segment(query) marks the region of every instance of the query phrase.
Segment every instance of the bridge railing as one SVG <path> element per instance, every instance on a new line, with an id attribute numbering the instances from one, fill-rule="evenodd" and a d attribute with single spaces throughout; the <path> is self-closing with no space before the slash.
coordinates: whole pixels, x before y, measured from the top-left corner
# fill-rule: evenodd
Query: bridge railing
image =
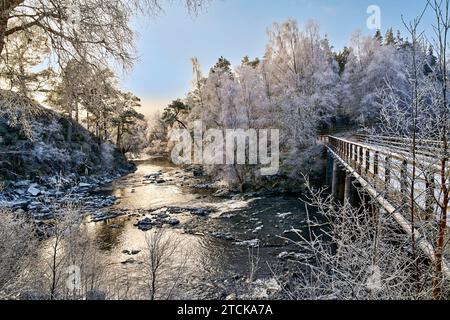
<path id="1" fill-rule="evenodd" d="M 374 135 L 362 134 L 355 134 L 354 136 L 357 141 L 374 145 L 381 146 L 395 150 L 400 153 L 407 154 L 411 154 L 413 147 L 413 139 L 409 138 L 394 137 Z M 415 147 L 416 153 L 422 156 L 430 158 L 436 158 L 437 155 L 444 155 L 444 150 L 442 141 L 423 139 L 416 139 L 415 143 Z M 448 156 L 448 149 L 447 154 Z"/>
<path id="2" fill-rule="evenodd" d="M 354 176 L 364 190 L 388 212 L 408 235 L 414 234 L 422 251 L 434 262 L 436 252 L 432 240 L 423 235 L 422 230 L 432 230 L 433 219 L 440 220 L 444 189 L 441 183 L 443 173 L 448 178 L 449 168 L 442 169 L 436 162 L 440 157 L 436 154 L 434 158 L 422 155 L 415 160 L 411 159 L 410 155 L 395 149 L 383 146 L 367 144 L 338 137 L 329 136 L 327 137 L 319 137 L 318 141 L 326 145 L 333 153 L 334 157 L 349 174 Z M 444 252 L 443 269 L 446 277 L 450 280 L 450 253 L 447 247 Z M 420 219 L 414 220 L 414 227 L 411 223 L 411 212 Z M 411 200 L 412 182 L 414 180 L 414 196 Z M 450 216 L 448 211 L 447 227 L 450 227 Z M 446 241 L 450 241 L 448 237 Z"/>
<path id="3" fill-rule="evenodd" d="M 393 202 L 405 206 L 412 202 L 406 198 L 411 191 L 412 181 L 414 178 L 415 192 L 414 203 L 424 216 L 429 216 L 438 209 L 439 201 L 442 197 L 441 186 L 441 168 L 438 161 L 429 161 L 429 157 L 422 156 L 414 160 L 405 152 L 382 146 L 367 144 L 336 137 L 331 136 L 327 137 L 320 137 L 319 141 L 325 143 L 344 161 L 349 165 L 361 176 L 366 180 L 377 190 L 385 193 L 386 198 Z"/>

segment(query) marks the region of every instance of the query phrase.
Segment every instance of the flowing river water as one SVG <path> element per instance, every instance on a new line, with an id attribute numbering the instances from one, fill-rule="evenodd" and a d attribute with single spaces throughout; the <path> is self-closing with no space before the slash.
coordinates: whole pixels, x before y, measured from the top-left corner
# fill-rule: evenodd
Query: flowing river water
<path id="1" fill-rule="evenodd" d="M 177 247 L 167 270 L 162 270 L 160 277 L 166 285 L 165 292 L 170 292 L 170 298 L 188 298 L 193 299 L 224 298 L 229 294 L 252 273 L 252 266 L 257 262 L 258 267 L 255 273 L 255 279 L 268 279 L 273 277 L 274 270 L 282 270 L 283 266 L 278 256 L 284 252 L 295 252 L 296 246 L 289 239 L 297 239 L 297 235 L 289 230 L 295 229 L 306 233 L 306 212 L 304 204 L 297 195 L 258 196 L 242 195 L 222 197 L 214 196 L 212 191 L 188 186 L 184 183 L 186 172 L 173 166 L 165 160 L 155 159 L 137 162 L 137 171 L 95 191 L 97 194 L 118 196 L 120 201 L 108 210 L 126 210 L 129 214 L 105 221 L 95 222 L 87 221 L 88 231 L 95 240 L 99 255 L 113 268 L 108 271 L 108 277 L 112 287 L 119 287 L 127 292 L 116 292 L 118 298 L 127 298 L 148 299 L 148 290 L 146 273 L 148 269 L 148 246 L 146 240 L 152 232 L 162 232 L 160 228 L 154 228 L 145 232 L 138 229 L 136 223 L 146 217 L 152 217 L 156 214 L 153 210 L 157 209 L 167 215 L 180 221 L 179 225 L 174 226 L 164 225 L 165 235 L 173 239 L 172 244 Z M 208 208 L 214 211 L 206 216 L 198 216 L 188 212 L 175 213 L 167 211 L 167 207 L 194 208 Z M 165 179 L 159 183 L 147 181 L 148 175 L 161 175 Z M 177 284 L 168 290 L 170 283 Z M 258 241 L 258 248 L 252 246 Z M 160 298 L 165 298 L 162 292 Z"/>

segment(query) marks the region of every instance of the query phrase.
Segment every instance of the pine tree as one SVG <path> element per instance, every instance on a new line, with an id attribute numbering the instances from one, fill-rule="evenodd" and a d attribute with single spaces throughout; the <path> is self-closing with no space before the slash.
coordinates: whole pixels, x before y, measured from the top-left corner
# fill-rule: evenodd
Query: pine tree
<path id="1" fill-rule="evenodd" d="M 396 42 L 394 37 L 393 30 L 392 28 L 389 28 L 386 33 L 384 41 L 385 46 L 386 45 L 395 45 L 395 41 Z"/>
<path id="2" fill-rule="evenodd" d="M 377 30 L 375 34 L 374 39 L 378 41 L 381 46 L 383 43 L 383 38 L 382 34 L 380 30 Z"/>
<path id="3" fill-rule="evenodd" d="M 212 69 L 211 67 L 210 73 L 223 72 L 230 73 L 230 74 L 232 73 L 231 69 L 231 65 L 230 61 L 225 58 L 222 56 L 221 56 L 216 63 Z"/>
<path id="4" fill-rule="evenodd" d="M 343 47 L 345 48 L 341 51 L 337 53 L 334 53 L 335 59 L 337 62 L 339 66 L 339 75 L 341 75 L 344 73 L 346 64 L 347 64 L 348 60 L 349 57 L 351 53 L 351 49 L 347 48 L 349 47 Z"/>
<path id="5" fill-rule="evenodd" d="M 424 73 L 427 77 L 428 76 L 433 73 L 434 73 L 436 65 L 437 65 L 437 58 L 434 54 L 433 47 L 430 45 L 428 49 L 424 67 Z"/>
<path id="6" fill-rule="evenodd" d="M 242 65 L 246 65 L 252 67 L 252 68 L 256 68 L 258 67 L 260 63 L 260 59 L 258 58 L 253 59 L 255 60 L 250 60 L 248 56 L 245 56 L 242 60 Z"/>

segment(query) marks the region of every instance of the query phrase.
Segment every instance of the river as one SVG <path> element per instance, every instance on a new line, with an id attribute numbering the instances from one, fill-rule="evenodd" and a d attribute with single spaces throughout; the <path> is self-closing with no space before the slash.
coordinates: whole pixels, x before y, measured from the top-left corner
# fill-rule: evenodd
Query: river
<path id="1" fill-rule="evenodd" d="M 145 232 L 138 229 L 136 223 L 146 217 L 154 217 L 158 212 L 166 215 L 167 210 L 163 207 L 200 208 L 208 208 L 214 211 L 206 216 L 197 216 L 189 212 L 179 213 L 169 213 L 170 218 L 179 220 L 181 224 L 174 226 L 164 225 L 165 234 L 173 239 L 177 249 L 170 267 L 161 276 L 166 284 L 171 281 L 177 285 L 170 289 L 170 298 L 186 298 L 193 299 L 224 298 L 238 288 L 251 273 L 251 267 L 256 260 L 258 267 L 255 273 L 255 279 L 272 279 L 275 271 L 283 271 L 283 262 L 277 257 L 283 252 L 295 251 L 296 247 L 290 239 L 296 240 L 298 237 L 291 230 L 295 228 L 301 232 L 306 232 L 306 214 L 305 207 L 298 195 L 257 196 L 239 195 L 224 197 L 214 196 L 212 191 L 192 187 L 184 184 L 186 172 L 175 167 L 165 160 L 157 158 L 137 162 L 137 171 L 95 191 L 96 194 L 113 195 L 120 199 L 118 203 L 106 210 L 126 210 L 130 214 L 105 221 L 95 222 L 87 221 L 88 230 L 94 239 L 100 255 L 114 268 L 114 274 L 121 274 L 120 280 L 110 275 L 110 280 L 124 282 L 123 275 L 126 274 L 127 290 L 125 298 L 142 299 L 149 298 L 144 275 L 147 269 L 148 250 L 146 235 L 162 231 L 159 227 Z M 152 175 L 162 177 L 160 182 L 147 180 Z M 117 298 L 124 298 L 124 294 L 117 293 Z M 252 245 L 259 242 L 258 249 Z M 133 282 L 132 289 L 127 288 Z M 179 265 L 184 267 L 174 268 Z"/>

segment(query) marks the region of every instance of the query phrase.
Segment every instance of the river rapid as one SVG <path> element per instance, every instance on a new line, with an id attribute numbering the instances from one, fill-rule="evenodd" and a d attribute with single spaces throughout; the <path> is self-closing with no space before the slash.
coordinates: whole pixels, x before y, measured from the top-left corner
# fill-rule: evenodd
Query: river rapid
<path id="1" fill-rule="evenodd" d="M 149 299 L 148 267 L 149 251 L 148 241 L 152 233 L 164 232 L 164 236 L 175 246 L 169 265 L 158 276 L 161 282 L 158 298 L 163 299 L 223 299 L 238 296 L 249 288 L 249 276 L 258 286 L 252 288 L 263 299 L 282 290 L 275 280 L 277 274 L 289 271 L 283 256 L 298 249 L 292 240 L 299 240 L 295 232 L 306 232 L 306 212 L 304 203 L 300 199 L 300 195 L 235 195 L 217 196 L 212 189 L 195 178 L 193 172 L 179 169 L 160 157 L 137 162 L 137 171 L 92 192 L 97 195 L 118 197 L 118 201 L 112 206 L 102 210 L 103 215 L 109 211 L 119 211 L 127 213 L 117 217 L 96 222 L 95 215 L 88 217 L 85 224 L 96 245 L 99 255 L 109 267 L 107 279 L 116 292 L 116 298 Z M 155 222 L 150 225 L 138 223 L 146 219 Z"/>

